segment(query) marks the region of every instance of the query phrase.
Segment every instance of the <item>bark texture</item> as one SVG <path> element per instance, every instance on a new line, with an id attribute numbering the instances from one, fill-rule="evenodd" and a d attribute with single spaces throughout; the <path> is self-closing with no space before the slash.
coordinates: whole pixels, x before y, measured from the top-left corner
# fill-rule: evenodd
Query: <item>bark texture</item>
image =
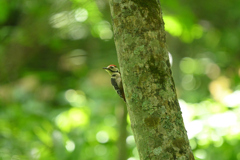
<path id="1" fill-rule="evenodd" d="M 189 142 L 184 125 L 177 97 L 166 47 L 166 39 L 160 4 L 158 0 L 110 0 L 110 5 L 112 17 L 115 42 L 122 76 L 126 99 L 132 127 L 136 143 L 141 160 L 193 160 L 194 158 L 189 145 Z"/>

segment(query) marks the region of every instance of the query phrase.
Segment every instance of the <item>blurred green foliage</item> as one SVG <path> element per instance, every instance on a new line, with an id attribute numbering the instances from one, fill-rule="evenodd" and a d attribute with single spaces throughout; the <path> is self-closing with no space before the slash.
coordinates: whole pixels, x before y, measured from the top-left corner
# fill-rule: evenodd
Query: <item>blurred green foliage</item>
<path id="1" fill-rule="evenodd" d="M 35 1 L 21 0 L 0 0 L 0 127 L 0 160 L 32 159 L 61 160 L 107 160 L 118 159 L 118 147 L 117 142 L 121 129 L 119 121 L 123 110 L 124 104 L 111 87 L 109 77 L 101 68 L 111 64 L 117 64 L 117 58 L 113 38 L 108 1 L 71 0 L 47 0 Z M 172 67 L 178 95 L 190 141 L 196 159 L 240 160 L 240 121 L 239 117 L 240 113 L 240 60 L 240 19 L 240 1 L 215 1 L 211 0 L 205 1 L 175 1 L 161 1 L 167 34 L 167 43 L 172 59 Z M 128 160 L 138 159 L 138 155 L 128 120 L 128 125 L 125 127 L 128 135 L 126 139 Z"/>

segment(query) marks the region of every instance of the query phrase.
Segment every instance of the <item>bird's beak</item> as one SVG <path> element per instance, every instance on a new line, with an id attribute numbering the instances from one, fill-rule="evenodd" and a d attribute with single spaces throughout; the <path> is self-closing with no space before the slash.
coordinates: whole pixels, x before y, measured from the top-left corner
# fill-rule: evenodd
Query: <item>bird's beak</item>
<path id="1" fill-rule="evenodd" d="M 109 68 L 107 67 L 102 68 L 105 69 L 111 76 L 112 74 Z"/>

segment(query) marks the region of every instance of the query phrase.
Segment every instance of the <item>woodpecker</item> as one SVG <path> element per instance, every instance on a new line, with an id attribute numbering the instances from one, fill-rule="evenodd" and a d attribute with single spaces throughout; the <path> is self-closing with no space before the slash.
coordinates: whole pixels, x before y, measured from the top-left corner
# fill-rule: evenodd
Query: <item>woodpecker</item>
<path id="1" fill-rule="evenodd" d="M 121 75 L 119 71 L 119 70 L 116 65 L 110 65 L 107 67 L 102 68 L 105 69 L 111 76 L 111 83 L 118 94 L 122 99 L 123 97 L 123 99 L 126 103 L 125 96 L 122 83 Z"/>

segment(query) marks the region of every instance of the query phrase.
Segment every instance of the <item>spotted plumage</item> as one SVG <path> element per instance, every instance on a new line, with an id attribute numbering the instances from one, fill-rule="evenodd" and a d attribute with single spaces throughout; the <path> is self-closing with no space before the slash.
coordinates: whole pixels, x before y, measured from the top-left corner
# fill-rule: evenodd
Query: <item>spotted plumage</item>
<path id="1" fill-rule="evenodd" d="M 110 65 L 107 67 L 102 68 L 105 69 L 111 76 L 111 83 L 118 94 L 122 99 L 123 97 L 124 102 L 125 101 L 125 97 L 123 87 L 121 78 L 121 74 L 120 74 L 119 70 L 116 65 Z"/>

